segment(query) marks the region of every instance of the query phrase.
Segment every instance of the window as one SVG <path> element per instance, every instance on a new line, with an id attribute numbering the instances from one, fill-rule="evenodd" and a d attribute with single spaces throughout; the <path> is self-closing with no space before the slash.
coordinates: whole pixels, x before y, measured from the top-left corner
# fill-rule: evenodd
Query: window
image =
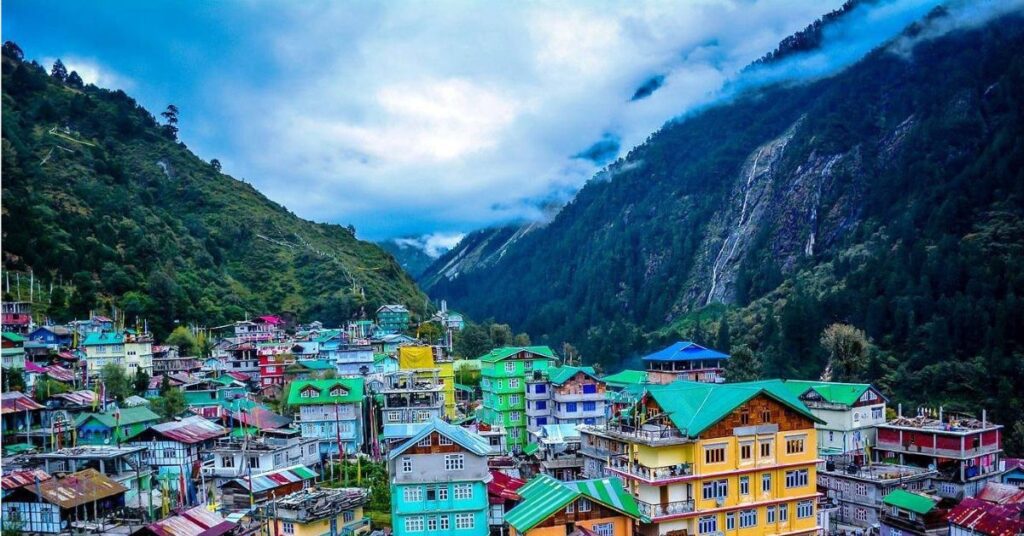
<path id="1" fill-rule="evenodd" d="M 547 408 L 547 401 L 535 401 L 534 405 L 536 410 L 546 410 Z"/>
<path id="2" fill-rule="evenodd" d="M 521 420 L 521 416 L 520 412 L 516 411 L 512 411 L 509 418 L 511 422 L 518 422 Z"/>
<path id="3" fill-rule="evenodd" d="M 704 516 L 699 519 L 698 526 L 698 533 L 703 534 L 717 532 L 717 516 Z"/>
<path id="4" fill-rule="evenodd" d="M 464 455 L 460 454 L 454 454 L 452 455 L 445 455 L 445 467 L 446 471 L 451 471 L 462 470 L 464 467 Z"/>
<path id="5" fill-rule="evenodd" d="M 510 405 L 516 405 L 520 404 L 521 400 L 519 395 L 512 395 L 509 397 L 509 401 Z"/>
<path id="6" fill-rule="evenodd" d="M 316 453 L 316 449 L 317 447 L 315 443 L 313 443 L 309 445 L 307 450 L 308 454 L 312 455 L 312 454 Z"/>
<path id="7" fill-rule="evenodd" d="M 534 393 L 539 394 L 545 394 L 547 391 L 547 385 L 545 384 L 535 384 L 534 387 Z"/>
<path id="8" fill-rule="evenodd" d="M 805 446 L 805 436 L 801 436 L 797 437 L 786 437 L 786 446 L 787 454 L 796 454 L 803 453 Z"/>
<path id="9" fill-rule="evenodd" d="M 596 402 L 592 401 L 586 401 L 582 403 L 583 411 L 586 412 L 591 412 L 596 411 Z"/>
<path id="10" fill-rule="evenodd" d="M 867 521 L 867 510 L 863 508 L 858 507 L 855 512 L 855 518 L 859 521 Z M 799 507 L 798 509 L 798 516 L 799 514 Z"/>
<path id="11" fill-rule="evenodd" d="M 787 471 L 785 475 L 786 488 L 803 487 L 808 485 L 808 469 L 797 470 Z"/>
<path id="12" fill-rule="evenodd" d="M 221 466 L 225 468 L 231 468 L 235 467 L 234 462 L 235 461 L 234 456 L 223 456 L 221 459 Z"/>
<path id="13" fill-rule="evenodd" d="M 420 440 L 417 444 L 417 446 L 422 447 L 430 447 L 431 445 L 431 438 L 428 434 L 428 436 Z"/>
<path id="14" fill-rule="evenodd" d="M 764 440 L 759 443 L 760 455 L 761 458 L 770 458 L 772 454 L 771 455 L 772 449 L 771 450 L 772 444 L 770 440 Z"/>
<path id="15" fill-rule="evenodd" d="M 768 506 L 766 509 L 766 523 L 770 524 L 775 523 L 776 511 L 775 506 Z"/>
<path id="16" fill-rule="evenodd" d="M 248 464 L 250 468 L 256 469 L 260 467 L 260 460 L 258 456 L 250 456 L 248 460 Z"/>
<path id="17" fill-rule="evenodd" d="M 575 501 L 572 501 L 566 506 L 565 510 L 566 514 L 573 514 L 575 511 Z"/>
<path id="18" fill-rule="evenodd" d="M 769 473 L 762 473 L 762 492 L 771 492 L 772 475 Z"/>
<path id="19" fill-rule="evenodd" d="M 596 394 L 597 392 L 597 388 L 596 384 L 584 384 L 582 387 L 582 392 L 585 394 Z"/>
<path id="20" fill-rule="evenodd" d="M 771 417 L 771 411 L 769 410 L 766 410 L 762 411 L 761 416 L 762 423 L 771 423 L 772 418 Z"/>
<path id="21" fill-rule="evenodd" d="M 873 407 L 872 410 L 872 419 L 877 420 L 882 418 L 883 416 L 883 408 L 881 407 Z"/>
<path id="22" fill-rule="evenodd" d="M 747 528 L 755 526 L 758 524 L 757 519 L 757 509 L 750 509 L 748 510 L 744 510 L 739 513 L 739 524 L 740 528 Z"/>
<path id="23" fill-rule="evenodd" d="M 401 461 L 402 473 L 412 473 L 412 457 L 403 457 Z"/>
<path id="24" fill-rule="evenodd" d="M 175 456 L 175 449 L 173 448 L 165 448 L 163 452 L 163 457 L 166 458 L 174 458 Z"/>
<path id="25" fill-rule="evenodd" d="M 472 499 L 473 493 L 472 484 L 455 484 L 454 487 L 454 498 L 457 500 L 465 500 Z M 445 490 L 446 495 L 448 490 Z"/>
<path id="26" fill-rule="evenodd" d="M 749 423 L 749 411 L 745 409 L 741 411 L 740 416 L 740 424 L 743 425 L 748 425 Z"/>
<path id="27" fill-rule="evenodd" d="M 736 523 L 736 516 L 735 512 L 730 512 L 726 514 L 726 530 L 734 530 Z"/>
<path id="28" fill-rule="evenodd" d="M 614 536 L 614 524 L 612 523 L 593 524 L 593 530 L 597 536 Z"/>
<path id="29" fill-rule="evenodd" d="M 725 461 L 725 446 L 705 447 L 705 463 L 708 464 L 721 463 Z"/>
<path id="30" fill-rule="evenodd" d="M 449 515 L 446 514 L 438 516 L 439 528 L 442 530 L 448 530 L 450 527 L 450 520 Z"/>
<path id="31" fill-rule="evenodd" d="M 290 522 L 283 522 L 282 525 L 282 529 L 285 535 L 286 534 L 294 534 L 294 523 Z"/>
<path id="32" fill-rule="evenodd" d="M 330 391 L 330 396 L 335 397 L 341 397 L 347 395 L 346 391 L 340 387 L 336 387 Z"/>
<path id="33" fill-rule="evenodd" d="M 530 371 L 533 369 L 534 365 L 533 361 L 528 360 L 523 362 L 523 366 L 525 371 Z"/>
<path id="34" fill-rule="evenodd" d="M 591 504 L 589 500 L 585 498 L 579 498 L 579 506 L 578 508 L 579 512 L 587 512 L 591 511 Z"/>
<path id="35" fill-rule="evenodd" d="M 515 371 L 515 367 L 514 363 L 510 362 L 506 362 L 508 363 L 505 363 L 505 371 L 508 373 L 512 373 Z"/>
<path id="36" fill-rule="evenodd" d="M 437 518 L 433 516 L 431 516 L 427 518 L 427 530 L 429 531 L 433 531 L 437 530 Z"/>
<path id="37" fill-rule="evenodd" d="M 807 518 L 813 516 L 813 505 L 812 501 L 802 501 L 797 504 L 797 518 Z"/>
<path id="38" fill-rule="evenodd" d="M 706 482 L 703 484 L 702 495 L 705 500 L 720 498 L 725 498 L 728 494 L 728 479 L 715 480 L 717 481 Z"/>
<path id="39" fill-rule="evenodd" d="M 788 522 L 788 504 L 782 504 L 778 506 L 778 517 L 780 522 Z"/>
<path id="40" fill-rule="evenodd" d="M 424 522 L 423 517 L 419 516 L 412 517 L 406 518 L 405 523 L 405 528 L 407 532 L 418 532 L 424 530 Z"/>
<path id="41" fill-rule="evenodd" d="M 742 495 L 750 495 L 749 484 L 749 476 L 739 476 L 739 493 Z"/>
<path id="42" fill-rule="evenodd" d="M 423 500 L 422 487 L 418 486 L 411 486 L 403 488 L 403 499 L 408 502 L 419 502 Z"/>
<path id="43" fill-rule="evenodd" d="M 745 443 L 740 445 L 740 456 L 741 460 L 747 461 L 752 458 L 752 453 L 753 447 L 752 443 Z"/>
<path id="44" fill-rule="evenodd" d="M 509 380 L 509 387 L 513 389 L 518 389 L 520 385 L 519 380 L 520 379 L 514 378 Z"/>
<path id="45" fill-rule="evenodd" d="M 459 513 L 455 515 L 455 527 L 457 530 L 462 529 L 473 529 L 475 521 L 473 514 L 469 513 Z"/>
<path id="46" fill-rule="evenodd" d="M 441 446 L 449 446 L 453 445 L 453 441 L 449 438 L 448 437 L 443 435 L 439 435 L 438 438 L 438 444 Z"/>
<path id="47" fill-rule="evenodd" d="M 566 412 L 570 413 L 574 413 L 577 412 L 577 403 L 575 402 L 570 402 L 565 404 Z"/>

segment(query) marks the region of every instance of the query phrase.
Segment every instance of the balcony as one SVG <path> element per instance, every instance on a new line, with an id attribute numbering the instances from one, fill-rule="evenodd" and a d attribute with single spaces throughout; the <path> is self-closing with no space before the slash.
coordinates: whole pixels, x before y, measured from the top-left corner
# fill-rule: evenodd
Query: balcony
<path id="1" fill-rule="evenodd" d="M 646 423 L 638 427 L 620 423 L 616 423 L 605 426 L 586 426 L 582 428 L 589 433 L 631 443 L 636 442 L 654 446 L 672 445 L 690 443 L 691 439 L 685 436 L 674 426 Z"/>
<path id="2" fill-rule="evenodd" d="M 592 393 L 574 392 L 570 392 L 562 393 L 556 390 L 553 394 L 553 400 L 560 402 L 570 402 L 593 401 L 601 401 L 605 400 L 604 393 L 596 392 Z"/>
<path id="3" fill-rule="evenodd" d="M 610 450 L 609 449 L 592 445 L 582 444 L 580 450 L 581 454 L 585 456 L 602 460 L 606 460 L 611 457 L 620 456 L 620 455 L 624 456 L 625 452 L 618 452 Z"/>
<path id="4" fill-rule="evenodd" d="M 878 439 L 876 450 L 881 450 L 939 457 L 960 459 L 973 458 L 985 454 L 1000 452 L 1002 450 L 998 444 L 983 445 L 976 448 L 952 449 L 939 448 L 930 446 L 910 443 L 906 444 Z"/>
<path id="5" fill-rule="evenodd" d="M 640 512 L 654 522 L 675 516 L 694 512 L 695 506 L 693 499 L 681 501 L 675 501 L 653 504 L 638 500 L 637 502 Z"/>
<path id="6" fill-rule="evenodd" d="M 369 518 L 364 518 L 359 520 L 348 523 L 341 529 L 340 534 L 342 536 L 354 536 L 354 535 L 367 533 L 370 531 L 371 519 Z"/>
<path id="7" fill-rule="evenodd" d="M 580 457 L 574 457 L 564 456 L 560 457 L 541 461 L 541 466 L 552 469 L 571 468 L 583 467 L 583 459 Z"/>
<path id="8" fill-rule="evenodd" d="M 603 407 L 599 406 L 596 409 L 588 411 L 582 410 L 582 407 L 577 407 L 577 411 L 568 411 L 564 408 L 560 409 L 555 409 L 553 413 L 554 416 L 560 419 L 573 419 L 596 418 L 600 418 L 605 416 L 605 412 Z"/>
<path id="9" fill-rule="evenodd" d="M 630 463 L 626 454 L 611 457 L 608 468 L 616 473 L 642 480 L 652 484 L 660 484 L 667 483 L 693 476 L 693 467 L 689 464 L 681 464 L 653 468 L 642 465 L 635 461 Z"/>

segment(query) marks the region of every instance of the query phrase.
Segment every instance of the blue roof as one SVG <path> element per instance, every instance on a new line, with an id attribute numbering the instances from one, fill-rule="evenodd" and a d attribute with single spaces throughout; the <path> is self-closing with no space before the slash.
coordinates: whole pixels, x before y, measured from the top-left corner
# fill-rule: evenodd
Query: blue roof
<path id="1" fill-rule="evenodd" d="M 399 439 L 406 439 L 415 435 L 429 424 L 427 423 L 386 423 L 383 427 L 383 431 L 381 437 L 388 440 Z"/>
<path id="2" fill-rule="evenodd" d="M 475 433 L 462 427 L 450 424 L 436 418 L 408 440 L 389 452 L 389 459 L 393 459 L 406 450 L 417 443 L 435 430 L 440 434 L 479 456 L 485 456 L 489 454 L 491 449 L 487 440 Z"/>
<path id="3" fill-rule="evenodd" d="M 645 361 L 687 361 L 705 359 L 728 359 L 729 355 L 707 348 L 693 342 L 687 341 L 679 341 L 663 349 L 650 354 L 642 358 Z"/>

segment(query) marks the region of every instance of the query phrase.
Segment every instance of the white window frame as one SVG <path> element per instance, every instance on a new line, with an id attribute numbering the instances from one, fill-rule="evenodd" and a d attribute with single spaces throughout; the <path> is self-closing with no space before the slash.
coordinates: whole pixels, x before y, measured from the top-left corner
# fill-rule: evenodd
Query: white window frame
<path id="1" fill-rule="evenodd" d="M 450 472 L 463 470 L 465 467 L 465 456 L 462 454 L 449 454 L 444 456 L 445 470 Z"/>
<path id="2" fill-rule="evenodd" d="M 454 484 L 454 496 L 455 500 L 471 500 L 473 497 L 473 488 L 472 484 Z"/>
<path id="3" fill-rule="evenodd" d="M 406 456 L 401 458 L 401 472 L 404 474 L 412 473 L 412 457 Z"/>
<path id="4" fill-rule="evenodd" d="M 467 530 L 474 529 L 475 525 L 475 518 L 473 513 L 455 513 L 455 530 Z"/>
<path id="5" fill-rule="evenodd" d="M 422 516 L 412 516 L 405 519 L 405 530 L 408 532 L 420 532 L 424 530 L 424 520 Z"/>
<path id="6" fill-rule="evenodd" d="M 407 502 L 423 502 L 423 488 L 420 486 L 408 486 L 403 488 L 403 500 Z"/>

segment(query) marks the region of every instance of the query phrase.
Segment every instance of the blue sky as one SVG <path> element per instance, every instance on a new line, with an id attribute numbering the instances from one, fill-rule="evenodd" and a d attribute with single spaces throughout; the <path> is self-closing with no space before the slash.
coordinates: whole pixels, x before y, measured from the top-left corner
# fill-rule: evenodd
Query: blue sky
<path id="1" fill-rule="evenodd" d="M 30 58 L 48 62 L 58 57 L 92 83 L 126 90 L 155 114 L 171 101 L 180 107 L 181 138 L 203 159 L 219 158 L 226 172 L 247 181 L 304 218 L 355 225 L 361 237 L 374 240 L 414 234 L 433 246 L 450 243 L 467 231 L 513 219 L 543 217 L 543 205 L 564 202 L 612 157 L 624 154 L 667 120 L 720 98 L 738 71 L 789 35 L 840 4 L 841 0 L 706 0 L 670 3 L 536 2 L 238 2 L 8 0 L 3 3 L 2 38 L 16 40 Z M 835 35 L 826 52 L 784 72 L 768 73 L 767 78 L 819 76 L 849 63 L 933 7 L 935 0 L 887 0 L 863 13 L 858 23 Z M 649 97 L 632 99 L 639 88 L 659 76 Z"/>

